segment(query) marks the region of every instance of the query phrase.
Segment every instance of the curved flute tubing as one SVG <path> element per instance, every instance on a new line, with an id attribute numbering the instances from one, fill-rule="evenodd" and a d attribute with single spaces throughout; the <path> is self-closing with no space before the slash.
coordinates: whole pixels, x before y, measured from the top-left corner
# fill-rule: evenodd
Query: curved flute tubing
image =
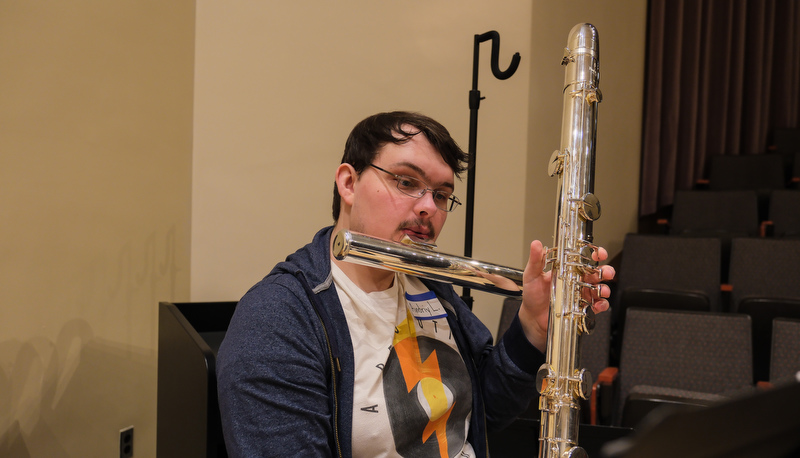
<path id="1" fill-rule="evenodd" d="M 332 247 L 332 253 L 336 259 L 376 267 L 454 284 L 500 295 L 521 296 L 523 271 L 516 269 L 479 261 L 469 258 L 445 254 L 434 251 L 435 246 L 406 239 L 402 242 L 395 242 L 341 229 L 335 236 Z"/>
<path id="2" fill-rule="evenodd" d="M 554 241 L 555 246 L 547 255 L 548 268 L 553 271 L 546 359 L 537 376 L 537 382 L 540 394 L 539 407 L 541 412 L 539 458 L 582 458 L 588 455 L 578 444 L 580 400 L 589 398 L 592 384 L 591 374 L 580 366 L 580 343 L 582 335 L 590 333 L 594 325 L 594 314 L 589 301 L 584 299 L 584 289 L 590 286 L 581 280 L 586 272 L 598 272 L 597 263 L 592 260 L 591 253 L 596 249 L 592 243 L 592 222 L 600 216 L 600 205 L 593 193 L 597 105 L 601 99 L 599 84 L 599 44 L 597 30 L 590 24 L 583 23 L 573 27 L 569 34 L 562 65 L 566 65 L 563 95 L 563 110 L 561 140 L 561 149 L 554 152 L 550 160 L 549 173 L 559 179 Z"/>

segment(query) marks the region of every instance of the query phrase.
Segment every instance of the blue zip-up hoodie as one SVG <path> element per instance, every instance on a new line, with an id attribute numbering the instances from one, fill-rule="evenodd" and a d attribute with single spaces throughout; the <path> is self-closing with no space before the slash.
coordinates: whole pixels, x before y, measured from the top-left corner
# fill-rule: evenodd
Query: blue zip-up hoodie
<path id="1" fill-rule="evenodd" d="M 354 359 L 349 329 L 332 279 L 329 248 L 332 226 L 318 232 L 312 242 L 291 255 L 244 295 L 237 307 L 217 357 L 218 396 L 227 451 L 231 457 L 306 457 L 351 456 Z M 449 311 L 447 318 L 470 375 L 473 391 L 473 404 L 468 440 L 480 458 L 488 455 L 487 431 L 503 428 L 525 409 L 536 394 L 535 374 L 545 357 L 525 337 L 520 322 L 516 318 L 497 346 L 492 346 L 492 335 L 448 284 L 422 280 Z"/>

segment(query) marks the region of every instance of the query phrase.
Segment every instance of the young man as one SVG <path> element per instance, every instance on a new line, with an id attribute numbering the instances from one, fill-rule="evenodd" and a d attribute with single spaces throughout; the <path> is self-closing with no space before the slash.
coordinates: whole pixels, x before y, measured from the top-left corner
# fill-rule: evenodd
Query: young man
<path id="1" fill-rule="evenodd" d="M 455 177 L 465 170 L 467 157 L 442 125 L 427 117 L 407 112 L 375 114 L 356 125 L 348 139 L 341 165 L 336 169 L 333 210 L 335 226 L 322 229 L 310 244 L 293 253 L 241 299 L 218 355 L 218 388 L 226 445 L 230 456 L 483 457 L 488 456 L 487 430 L 503 428 L 525 409 L 536 393 L 535 374 L 544 361 L 549 303 L 550 275 L 543 272 L 543 244 L 532 242 L 529 261 L 524 271 L 523 302 L 520 312 L 497 346 L 493 346 L 491 333 L 470 311 L 450 285 L 332 259 L 330 247 L 332 238 L 341 228 L 399 242 L 404 237 L 434 243 L 443 228 L 448 213 L 457 207 L 460 201 L 452 195 Z M 607 309 L 607 300 L 595 296 L 593 306 L 597 312 Z M 613 278 L 613 268 L 604 265 L 603 279 Z M 597 257 L 604 260 L 607 254 L 601 248 Z"/>

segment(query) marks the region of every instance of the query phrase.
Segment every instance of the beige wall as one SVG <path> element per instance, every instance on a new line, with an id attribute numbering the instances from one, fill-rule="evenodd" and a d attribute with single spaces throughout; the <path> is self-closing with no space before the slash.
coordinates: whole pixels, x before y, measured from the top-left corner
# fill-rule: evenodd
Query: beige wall
<path id="1" fill-rule="evenodd" d="M 158 300 L 189 300 L 189 272 L 194 2 L 76 0 L 68 2 L 37 2 L 5 0 L 0 3 L 0 457 L 118 457 L 119 429 L 135 425 L 135 457 L 155 457 L 157 309 Z"/>
<path id="2" fill-rule="evenodd" d="M 525 59 L 514 77 L 503 82 L 492 78 L 489 69 L 490 44 L 483 46 L 480 89 L 485 97 L 480 112 L 478 190 L 475 256 L 501 263 L 520 265 L 518 248 L 522 233 L 526 155 L 531 2 L 506 2 L 503 9 L 484 1 L 447 1 L 415 2 L 412 7 L 392 3 L 359 1 L 234 3 L 198 2 L 197 33 L 193 210 L 192 300 L 235 300 L 293 250 L 308 242 L 317 229 L 332 222 L 330 211 L 333 172 L 340 159 L 346 136 L 355 123 L 375 112 L 400 109 L 420 111 L 442 121 L 466 150 L 468 143 L 469 109 L 466 101 L 471 84 L 473 35 L 495 29 L 502 35 L 502 60 L 504 68 L 514 52 L 521 52 Z M 451 214 L 439 246 L 449 253 L 463 253 L 464 210 Z M 506 189 L 501 198 L 491 197 L 491 189 Z M 456 192 L 463 196 L 465 184 L 458 184 Z"/>
<path id="3" fill-rule="evenodd" d="M 406 4 L 352 1 L 336 2 L 198 2 L 193 201 L 192 300 L 235 300 L 289 253 L 309 241 L 316 229 L 331 223 L 330 199 L 333 177 L 347 135 L 354 124 L 374 112 L 399 109 L 421 111 L 443 122 L 465 150 L 468 146 L 469 112 L 467 97 L 472 83 L 473 35 L 496 29 L 501 35 L 500 66 L 505 69 L 515 51 L 523 56 L 518 72 L 504 82 L 493 77 L 489 67 L 490 43 L 482 44 L 479 88 L 484 99 L 479 110 L 474 258 L 522 268 L 527 257 L 527 245 L 534 237 L 552 243 L 556 181 L 546 176 L 547 158 L 559 147 L 563 78 L 562 55 L 569 29 L 578 22 L 595 22 L 600 32 L 602 85 L 607 100 L 601 104 L 598 139 L 597 193 L 604 206 L 604 216 L 595 229 L 597 241 L 618 252 L 624 233 L 635 226 L 646 0 L 596 2 L 586 1 L 431 1 Z M 463 254 L 464 210 L 453 212 L 438 245 L 443 252 Z M 495 331 L 503 298 L 476 292 L 476 313 Z M 458 184 L 456 193 L 464 196 L 466 182 Z"/>

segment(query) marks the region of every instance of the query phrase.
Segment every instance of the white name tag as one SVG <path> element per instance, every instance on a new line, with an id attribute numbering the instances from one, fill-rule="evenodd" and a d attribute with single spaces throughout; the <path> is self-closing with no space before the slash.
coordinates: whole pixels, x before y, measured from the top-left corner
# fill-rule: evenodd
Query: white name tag
<path id="1" fill-rule="evenodd" d="M 436 296 L 431 290 L 420 294 L 411 294 L 406 291 L 405 296 L 408 302 L 410 311 L 416 320 L 429 320 L 445 318 L 448 314 Z"/>

